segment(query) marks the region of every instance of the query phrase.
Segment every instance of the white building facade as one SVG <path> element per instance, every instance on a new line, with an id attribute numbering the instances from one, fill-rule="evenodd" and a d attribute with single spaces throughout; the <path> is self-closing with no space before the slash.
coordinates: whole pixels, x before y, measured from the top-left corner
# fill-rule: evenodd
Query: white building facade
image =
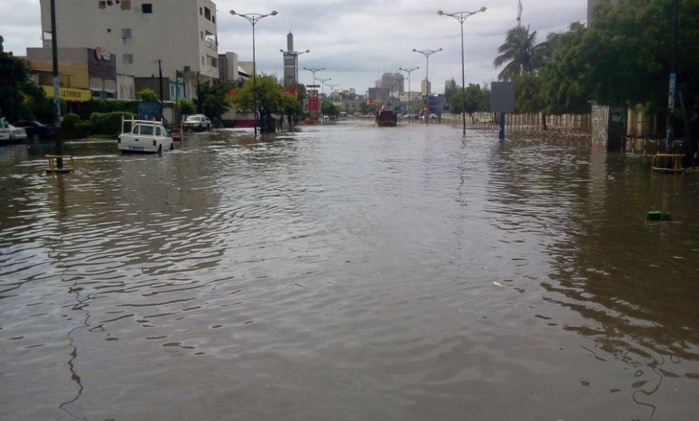
<path id="1" fill-rule="evenodd" d="M 166 1 L 144 0 L 55 0 L 58 48 L 100 48 L 116 56 L 118 74 L 136 77 L 158 77 L 161 71 L 162 76 L 175 81 L 177 71 L 194 75 L 190 83 L 195 83 L 197 77 L 201 80 L 213 80 L 219 77 L 216 4 L 209 0 L 178 0 Z M 49 0 L 40 0 L 42 31 L 44 35 L 44 48 L 51 48 L 51 17 Z"/>

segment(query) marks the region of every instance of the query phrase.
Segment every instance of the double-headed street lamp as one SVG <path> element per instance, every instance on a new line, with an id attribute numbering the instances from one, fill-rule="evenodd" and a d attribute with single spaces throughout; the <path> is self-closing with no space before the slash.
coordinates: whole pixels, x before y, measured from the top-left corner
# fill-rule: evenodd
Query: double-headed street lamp
<path id="1" fill-rule="evenodd" d="M 317 72 L 325 70 L 325 68 L 324 67 L 320 68 L 307 68 L 305 67 L 302 69 L 312 72 L 313 78 L 313 85 L 316 85 L 316 79 L 315 75 Z"/>
<path id="2" fill-rule="evenodd" d="M 317 78 L 317 80 L 321 82 L 321 96 L 325 95 L 324 94 L 324 90 L 325 82 L 332 80 L 331 78 Z"/>
<path id="3" fill-rule="evenodd" d="M 244 18 L 249 21 L 252 25 L 253 55 L 253 97 L 255 121 L 254 124 L 254 134 L 256 138 L 257 132 L 258 117 L 257 102 L 256 79 L 256 67 L 255 44 L 255 26 L 258 21 L 266 17 L 271 16 L 275 16 L 279 13 L 274 10 L 268 14 L 251 13 L 243 14 L 238 13 L 233 10 L 230 10 L 230 14 L 234 16 L 236 15 Z"/>
<path id="4" fill-rule="evenodd" d="M 328 83 L 327 85 L 331 91 L 330 96 L 332 99 L 332 95 L 335 87 L 339 86 L 339 84 L 337 83 L 332 83 L 334 84 Z"/>
<path id="5" fill-rule="evenodd" d="M 406 72 L 408 75 L 408 114 L 409 118 L 408 120 L 408 124 L 410 124 L 411 105 L 411 84 L 410 80 L 411 72 L 415 70 L 419 69 L 419 66 L 416 67 L 404 69 L 402 67 L 398 70 Z"/>
<path id="6" fill-rule="evenodd" d="M 446 13 L 440 10 L 436 13 L 441 16 L 447 16 L 452 17 L 459 21 L 461 26 L 461 44 L 462 78 L 462 110 L 463 132 L 464 137 L 466 133 L 466 117 L 465 104 L 466 100 L 465 95 L 465 86 L 464 53 L 464 45 L 463 24 L 466 19 L 471 16 L 477 13 L 486 11 L 486 7 L 483 7 L 476 11 L 468 12 L 469 11 L 450 13 Z"/>
<path id="7" fill-rule="evenodd" d="M 427 97 L 427 104 L 425 117 L 426 125 L 430 124 L 429 123 L 429 98 L 430 94 L 429 71 L 429 57 L 433 54 L 442 51 L 442 47 L 437 50 L 418 50 L 414 49 L 411 51 L 419 53 L 424 55 L 426 59 L 426 75 L 425 77 L 426 85 L 425 89 Z"/>

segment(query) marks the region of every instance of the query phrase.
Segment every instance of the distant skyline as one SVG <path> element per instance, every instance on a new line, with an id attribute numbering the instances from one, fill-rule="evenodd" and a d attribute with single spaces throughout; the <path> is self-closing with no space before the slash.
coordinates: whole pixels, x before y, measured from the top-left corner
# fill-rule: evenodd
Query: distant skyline
<path id="1" fill-rule="evenodd" d="M 497 49 L 505 40 L 506 32 L 517 25 L 518 0 L 449 0 L 417 3 L 413 0 L 266 0 L 222 1 L 216 1 L 219 45 L 219 53 L 236 52 L 241 61 L 252 61 L 252 28 L 247 20 L 229 14 L 230 8 L 240 13 L 268 13 L 275 9 L 280 14 L 260 20 L 256 25 L 256 55 L 258 72 L 283 78 L 283 63 L 281 49 L 286 49 L 287 34 L 292 31 L 296 50 L 310 52 L 299 57 L 299 83 L 312 84 L 312 74 L 302 68 L 326 68 L 315 76 L 330 79 L 342 89 L 354 88 L 358 94 L 365 94 L 385 72 L 397 73 L 400 67 L 421 67 L 411 74 L 411 91 L 418 91 L 425 76 L 425 57 L 411 50 L 444 49 L 429 58 L 429 76 L 433 93 L 443 93 L 445 81 L 453 79 L 461 85 L 461 42 L 459 21 L 436 13 L 440 9 L 446 12 L 474 11 L 487 6 L 487 11 L 471 16 L 464 24 L 464 43 L 466 83 L 484 84 L 496 80 L 500 70 L 494 68 L 493 61 L 498 54 Z M 41 47 L 41 23 L 39 0 L 0 0 L 0 33 L 4 38 L 4 48 L 17 56 L 25 56 L 27 47 Z M 588 0 L 569 0 L 553 2 L 549 0 L 521 0 L 523 7 L 521 23 L 537 33 L 537 41 L 544 41 L 549 33 L 565 31 L 573 21 L 586 23 Z"/>

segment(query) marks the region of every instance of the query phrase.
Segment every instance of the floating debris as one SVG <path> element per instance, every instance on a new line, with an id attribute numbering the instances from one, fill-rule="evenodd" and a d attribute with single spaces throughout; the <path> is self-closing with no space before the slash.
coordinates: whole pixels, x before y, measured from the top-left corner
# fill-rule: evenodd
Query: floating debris
<path id="1" fill-rule="evenodd" d="M 646 215 L 646 220 L 659 221 L 670 220 L 671 218 L 671 214 L 667 212 L 659 211 L 649 211 Z"/>

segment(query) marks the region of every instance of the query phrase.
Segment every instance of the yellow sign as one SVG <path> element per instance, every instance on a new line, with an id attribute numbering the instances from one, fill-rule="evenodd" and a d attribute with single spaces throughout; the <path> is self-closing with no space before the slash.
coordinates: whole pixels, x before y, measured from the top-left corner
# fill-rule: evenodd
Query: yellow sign
<path id="1" fill-rule="evenodd" d="M 86 89 L 66 88 L 59 88 L 59 97 L 65 101 L 78 102 L 88 102 L 91 98 L 91 91 Z M 48 97 L 52 98 L 54 92 L 53 87 L 49 86 L 42 86 Z"/>

